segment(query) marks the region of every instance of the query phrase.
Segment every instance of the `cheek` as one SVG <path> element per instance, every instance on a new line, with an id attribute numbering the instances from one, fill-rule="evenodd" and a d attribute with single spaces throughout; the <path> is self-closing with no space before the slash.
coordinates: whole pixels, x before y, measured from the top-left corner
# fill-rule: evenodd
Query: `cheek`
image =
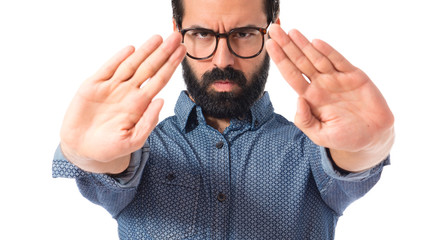
<path id="1" fill-rule="evenodd" d="M 202 75 L 206 72 L 212 69 L 209 61 L 201 61 L 192 59 L 187 57 L 187 62 L 188 62 L 191 69 L 195 76 L 199 79 L 201 79 Z"/>
<path id="2" fill-rule="evenodd" d="M 264 60 L 265 54 L 263 54 L 264 52 L 258 56 L 254 58 L 250 59 L 242 59 L 242 61 L 238 61 L 239 64 L 238 65 L 237 69 L 242 70 L 248 80 L 250 80 L 254 74 L 258 71 L 259 71 L 258 67 L 261 66 Z"/>

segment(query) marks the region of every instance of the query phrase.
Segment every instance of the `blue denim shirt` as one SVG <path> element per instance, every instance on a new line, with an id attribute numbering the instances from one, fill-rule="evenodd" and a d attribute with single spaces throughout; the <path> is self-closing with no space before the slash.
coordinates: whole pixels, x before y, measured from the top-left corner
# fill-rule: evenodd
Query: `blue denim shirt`
<path id="1" fill-rule="evenodd" d="M 335 170 L 323 147 L 317 146 L 292 123 L 274 112 L 267 92 L 258 100 L 244 119 L 232 119 L 229 127 L 222 133 L 207 125 L 200 107 L 195 105 L 183 91 L 178 100 L 175 111 L 176 115 L 162 121 L 151 134 L 143 148 L 132 154 L 129 168 L 119 175 L 93 174 L 81 170 L 67 161 L 58 148 L 53 161 L 53 176 L 75 178 L 82 194 L 91 201 L 103 207 L 118 221 L 120 239 L 316 239 L 333 239 L 338 218 L 349 204 L 369 191 L 379 179 L 384 165 L 389 164 L 389 157 L 375 168 L 359 173 L 342 174 Z"/>

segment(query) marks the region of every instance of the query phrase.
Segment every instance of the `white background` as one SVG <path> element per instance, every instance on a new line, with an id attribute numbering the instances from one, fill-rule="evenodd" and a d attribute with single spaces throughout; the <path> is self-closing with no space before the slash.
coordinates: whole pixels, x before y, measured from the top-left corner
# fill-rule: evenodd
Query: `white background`
<path id="1" fill-rule="evenodd" d="M 0 208 L 0 239 L 117 239 L 117 224 L 106 211 L 82 198 L 72 179 L 51 179 L 51 159 L 59 140 L 58 133 L 65 110 L 80 83 L 94 72 L 118 50 L 128 45 L 138 46 L 154 33 L 166 37 L 172 30 L 170 1 L 132 0 L 57 1 L 1 0 L 0 5 L 0 161 L 1 185 Z M 380 182 L 367 195 L 350 206 L 339 221 L 335 239 L 441 239 L 442 213 L 441 181 L 438 175 L 441 170 L 441 75 L 442 36 L 441 31 L 442 16 L 437 1 L 376 0 L 366 1 L 339 0 L 335 1 L 301 1 L 281 0 L 281 24 L 286 30 L 297 28 L 309 38 L 320 38 L 330 43 L 354 64 L 364 70 L 382 91 L 395 115 L 397 139 L 391 154 L 393 164 L 386 168 Z M 273 64 L 267 87 L 277 112 L 292 120 L 296 109 L 296 94 L 282 78 Z M 180 67 L 160 95 L 166 102 L 160 118 L 171 115 L 179 92 L 184 87 Z"/>

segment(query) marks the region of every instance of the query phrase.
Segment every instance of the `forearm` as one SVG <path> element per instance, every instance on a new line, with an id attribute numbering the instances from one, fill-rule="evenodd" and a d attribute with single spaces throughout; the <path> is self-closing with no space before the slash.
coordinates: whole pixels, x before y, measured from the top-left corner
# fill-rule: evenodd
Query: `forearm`
<path id="1" fill-rule="evenodd" d="M 126 170 L 129 165 L 130 161 L 131 155 L 124 156 L 116 159 L 105 162 L 98 161 L 80 156 L 73 151 L 66 147 L 61 142 L 60 146 L 63 154 L 67 160 L 79 168 L 85 171 L 93 173 L 117 174 L 118 174 Z"/>
<path id="2" fill-rule="evenodd" d="M 352 172 L 360 172 L 371 168 L 377 165 L 381 162 L 386 159 L 390 152 L 393 145 L 395 136 L 393 127 L 385 132 L 382 137 L 365 148 L 363 150 L 355 152 L 343 151 L 342 150 L 330 149 L 330 153 L 333 160 L 337 166 L 345 170 Z"/>

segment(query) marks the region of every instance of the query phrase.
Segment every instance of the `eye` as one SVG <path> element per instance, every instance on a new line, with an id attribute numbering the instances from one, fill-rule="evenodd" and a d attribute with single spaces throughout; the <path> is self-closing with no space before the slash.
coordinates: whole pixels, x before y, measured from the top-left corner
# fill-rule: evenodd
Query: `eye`
<path id="1" fill-rule="evenodd" d="M 205 38 L 209 35 L 208 34 L 207 32 L 198 32 L 194 34 L 196 37 L 201 38 Z"/>
<path id="2" fill-rule="evenodd" d="M 237 34 L 237 37 L 241 38 L 245 38 L 250 36 L 252 34 L 244 32 L 241 32 Z"/>
<path id="3" fill-rule="evenodd" d="M 210 32 L 202 30 L 194 30 L 190 32 L 190 35 L 195 39 L 199 39 L 203 40 L 205 39 L 209 39 L 213 37 L 213 34 Z"/>
<path id="4" fill-rule="evenodd" d="M 231 37 L 237 39 L 249 39 L 255 37 L 257 35 L 257 31 L 254 29 L 240 29 L 242 30 L 237 30 L 239 31 L 232 32 Z"/>

